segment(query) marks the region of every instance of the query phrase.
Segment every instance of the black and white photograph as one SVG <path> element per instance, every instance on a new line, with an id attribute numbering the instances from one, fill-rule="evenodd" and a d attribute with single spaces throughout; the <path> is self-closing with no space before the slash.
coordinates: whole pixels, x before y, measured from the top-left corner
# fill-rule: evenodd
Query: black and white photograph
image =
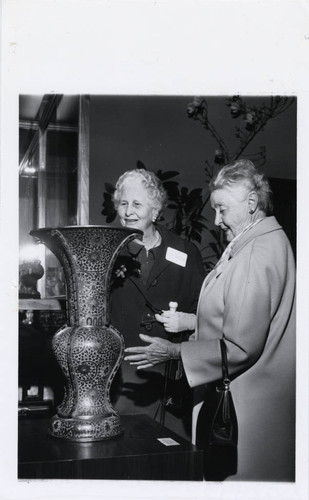
<path id="1" fill-rule="evenodd" d="M 302 76 L 308 76 L 308 66 L 300 64 L 307 47 L 295 50 L 309 39 L 309 30 L 302 32 L 302 2 L 293 9 L 287 1 L 279 14 L 274 1 L 267 7 L 252 1 L 248 7 L 234 0 L 223 16 L 223 2 L 180 3 L 178 9 L 174 2 L 111 2 L 28 1 L 29 12 L 18 2 L 2 2 L 4 80 L 1 89 L 1 207 L 2 261 L 4 324 L 2 343 L 3 425 L 8 458 L 2 453 L 5 498 L 133 498 L 154 499 L 160 496 L 185 498 L 305 499 L 307 494 L 308 426 L 308 352 L 306 303 L 308 299 L 305 222 L 307 177 L 305 156 L 308 98 Z M 251 34 L 241 32 L 240 8 L 246 21 L 256 19 Z M 295 70 L 287 68 L 282 55 L 287 46 L 294 56 Z M 263 22 L 266 27 L 267 48 L 255 36 Z M 44 33 L 45 16 L 58 20 L 51 31 Z M 220 32 L 225 45 L 212 51 L 211 41 L 218 41 Z M 288 46 L 284 22 L 293 26 Z M 181 38 L 181 27 L 187 30 L 194 42 Z M 171 31 L 169 21 L 180 13 L 179 22 Z M 215 29 L 207 16 L 223 23 Z M 275 28 L 275 12 L 284 24 Z M 227 33 L 237 33 L 231 47 Z M 75 8 L 75 24 L 67 23 Z M 210 30 L 202 33 L 203 19 Z"/>

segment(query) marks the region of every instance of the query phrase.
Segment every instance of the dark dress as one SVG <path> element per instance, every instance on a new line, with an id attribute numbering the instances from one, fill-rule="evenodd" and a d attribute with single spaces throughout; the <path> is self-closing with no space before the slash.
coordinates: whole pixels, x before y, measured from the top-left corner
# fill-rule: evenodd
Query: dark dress
<path id="1" fill-rule="evenodd" d="M 121 332 L 124 338 L 126 347 L 144 345 L 139 337 L 139 333 L 166 338 L 174 342 L 178 342 L 188 338 L 192 331 L 169 334 L 165 331 L 163 325 L 155 320 L 154 314 L 162 310 L 168 310 L 170 301 L 178 302 L 178 311 L 190 313 L 195 313 L 201 287 L 205 274 L 201 256 L 195 245 L 183 239 L 163 227 L 155 225 L 162 238 L 161 245 L 149 251 L 147 259 L 144 247 L 134 242 L 128 244 L 117 259 L 114 269 L 115 271 L 123 266 L 127 269 L 125 278 L 114 276 L 111 289 L 111 324 Z M 164 392 L 166 364 L 157 365 L 153 368 L 139 371 L 127 362 L 123 361 L 121 369 L 117 375 L 113 384 L 114 405 L 121 414 L 134 413 L 143 413 L 159 419 L 158 408 Z M 172 427 L 177 433 L 190 437 L 190 423 L 185 422 L 191 413 L 191 409 L 184 396 L 191 394 L 184 377 L 180 380 L 173 382 L 175 372 L 179 367 L 175 366 L 169 366 L 169 387 L 174 393 L 174 399 L 165 415 L 165 426 Z M 185 267 L 165 259 L 168 247 L 188 255 Z M 177 416 L 176 420 L 171 415 Z"/>

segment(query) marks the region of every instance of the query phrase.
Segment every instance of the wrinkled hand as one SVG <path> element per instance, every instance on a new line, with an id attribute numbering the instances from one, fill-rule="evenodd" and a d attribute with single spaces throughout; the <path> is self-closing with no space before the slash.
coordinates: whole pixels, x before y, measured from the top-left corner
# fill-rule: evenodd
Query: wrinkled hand
<path id="1" fill-rule="evenodd" d="M 146 346 L 137 346 L 124 349 L 126 353 L 135 353 L 124 358 L 125 361 L 129 361 L 131 365 L 137 365 L 137 369 L 141 369 L 148 368 L 171 359 L 180 359 L 180 344 L 175 344 L 159 337 L 153 337 L 141 334 L 138 336 L 145 342 L 150 344 Z"/>
<path id="2" fill-rule="evenodd" d="M 178 312 L 168 311 L 163 311 L 162 314 L 154 314 L 157 321 L 163 324 L 164 328 L 167 332 L 175 333 L 187 330 L 194 330 L 196 325 L 196 315 L 191 313 Z"/>

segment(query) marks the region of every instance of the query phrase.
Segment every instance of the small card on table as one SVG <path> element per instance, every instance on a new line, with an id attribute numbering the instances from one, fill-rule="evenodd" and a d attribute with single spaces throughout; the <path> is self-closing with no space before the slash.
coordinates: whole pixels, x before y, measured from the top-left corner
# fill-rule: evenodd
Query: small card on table
<path id="1" fill-rule="evenodd" d="M 173 446 L 181 444 L 177 442 L 174 439 L 170 438 L 157 438 L 158 442 L 159 441 L 166 446 Z"/>

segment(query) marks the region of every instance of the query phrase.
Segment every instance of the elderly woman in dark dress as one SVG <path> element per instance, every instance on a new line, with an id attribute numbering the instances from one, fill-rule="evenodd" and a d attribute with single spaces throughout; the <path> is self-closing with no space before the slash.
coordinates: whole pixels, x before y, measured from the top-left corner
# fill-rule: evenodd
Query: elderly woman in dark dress
<path id="1" fill-rule="evenodd" d="M 239 431 L 237 473 L 229 479 L 260 481 L 294 481 L 295 462 L 295 264 L 290 244 L 283 230 L 273 215 L 268 182 L 249 160 L 238 160 L 222 169 L 211 185 L 211 205 L 215 212 L 215 222 L 224 232 L 229 245 L 215 268 L 206 278 L 202 287 L 198 305 L 196 330 L 189 342 L 175 344 L 163 339 L 140 336 L 147 345 L 128 348 L 126 359 L 139 369 L 150 367 L 168 359 L 181 359 L 188 382 L 196 393 L 195 407 L 193 413 L 193 442 L 196 442 L 196 425 L 203 398 L 207 403 L 207 389 L 209 385 L 219 380 L 221 375 L 220 339 L 224 339 L 226 345 L 229 370 L 232 381 L 231 387 L 238 418 Z M 217 473 L 221 473 L 219 462 Z"/>
<path id="2" fill-rule="evenodd" d="M 200 254 L 195 246 L 156 222 L 166 203 L 166 193 L 160 181 L 153 172 L 137 169 L 126 172 L 119 178 L 114 195 L 114 202 L 121 224 L 128 228 L 140 229 L 143 233 L 142 241 L 137 239 L 127 245 L 116 262 L 111 297 L 111 323 L 123 334 L 126 347 L 137 345 L 141 333 L 178 342 L 187 337 L 194 331 L 196 322 L 196 309 L 200 289 L 205 274 Z M 136 373 L 135 368 L 126 363 L 122 365 L 122 386 L 116 406 L 121 413 L 146 413 L 154 418 L 164 391 L 164 367 L 158 365 L 145 374 Z M 182 423 L 172 418 L 169 411 L 165 419 L 165 424 L 181 434 L 188 435 Z M 181 364 L 169 365 L 170 379 L 180 378 Z M 174 402 L 176 406 L 180 401 L 169 399 L 172 412 Z M 171 302 L 177 303 L 179 309 L 174 312 Z M 182 333 L 175 337 L 174 332 Z"/>

